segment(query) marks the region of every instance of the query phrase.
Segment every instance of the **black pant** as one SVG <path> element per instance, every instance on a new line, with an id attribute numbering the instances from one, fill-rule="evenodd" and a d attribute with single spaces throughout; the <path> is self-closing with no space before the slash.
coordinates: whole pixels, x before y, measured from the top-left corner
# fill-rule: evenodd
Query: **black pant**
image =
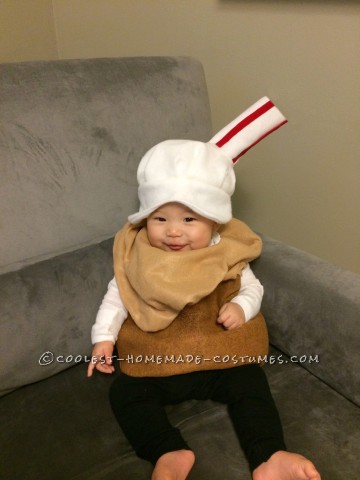
<path id="1" fill-rule="evenodd" d="M 164 406 L 192 399 L 204 400 L 211 399 L 228 405 L 229 414 L 242 447 L 249 463 L 251 471 L 277 451 L 286 449 L 279 416 L 263 369 L 257 365 L 248 365 L 222 370 L 203 371 L 167 377 L 132 377 L 122 374 L 113 382 L 110 391 L 110 402 L 117 420 L 138 456 L 155 464 L 160 456 L 167 452 L 189 448 L 178 430 L 169 423 Z"/>

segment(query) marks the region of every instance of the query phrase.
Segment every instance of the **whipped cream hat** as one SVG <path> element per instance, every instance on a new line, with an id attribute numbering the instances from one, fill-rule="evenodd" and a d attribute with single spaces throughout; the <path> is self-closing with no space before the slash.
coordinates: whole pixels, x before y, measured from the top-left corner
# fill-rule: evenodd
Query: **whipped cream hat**
<path id="1" fill-rule="evenodd" d="M 231 198 L 234 191 L 236 180 L 233 166 L 243 154 L 268 135 L 286 123 L 286 119 L 283 115 L 267 97 L 263 97 L 235 119 L 218 133 L 207 143 L 190 140 L 168 140 L 160 143 L 151 148 L 141 159 L 137 172 L 138 192 L 140 207 L 138 212 L 128 217 L 129 222 L 136 224 L 146 218 L 160 206 L 170 202 L 178 202 L 185 205 L 195 212 L 220 224 L 226 223 L 232 219 Z"/>

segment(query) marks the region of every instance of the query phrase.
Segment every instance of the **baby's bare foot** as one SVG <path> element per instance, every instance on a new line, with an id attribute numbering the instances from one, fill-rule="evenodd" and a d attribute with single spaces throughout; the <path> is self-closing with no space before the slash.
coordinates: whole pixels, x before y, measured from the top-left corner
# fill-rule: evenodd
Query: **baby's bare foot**
<path id="1" fill-rule="evenodd" d="M 314 465 L 309 460 L 302 456 L 297 454 L 284 451 L 279 451 L 272 455 L 268 461 L 263 463 L 253 471 L 253 480 L 322 480 Z"/>
<path id="2" fill-rule="evenodd" d="M 155 466 L 152 476 L 152 480 L 185 480 L 187 477 L 195 461 L 195 457 L 193 452 L 189 450 L 179 450 L 177 451 L 169 452 L 161 456 L 158 460 Z"/>

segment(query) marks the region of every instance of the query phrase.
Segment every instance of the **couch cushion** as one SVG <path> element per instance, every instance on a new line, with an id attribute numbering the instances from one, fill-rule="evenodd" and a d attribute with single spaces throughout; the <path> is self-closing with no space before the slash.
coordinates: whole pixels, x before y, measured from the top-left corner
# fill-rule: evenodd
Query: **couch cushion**
<path id="1" fill-rule="evenodd" d="M 0 420 L 0 443 L 2 447 L 2 477 L 14 480 L 119 480 L 144 480 L 150 478 L 151 466 L 136 457 L 114 419 L 108 400 L 108 391 L 113 378 L 97 372 L 90 379 L 86 378 L 86 365 L 82 364 L 69 369 L 39 383 L 25 387 L 9 394 L 1 399 Z M 316 463 L 324 479 L 339 480 L 358 480 L 360 465 L 358 450 L 360 439 L 360 410 L 355 405 L 339 395 L 300 366 L 292 363 L 278 352 L 273 351 L 272 356 L 281 360 L 265 366 L 269 381 L 282 418 L 288 448 L 308 456 Z M 210 401 L 203 402 L 191 401 L 167 408 L 171 422 L 180 428 L 185 438 L 196 453 L 197 461 L 188 480 L 239 480 L 251 480 L 247 465 L 231 425 L 225 407 Z"/>

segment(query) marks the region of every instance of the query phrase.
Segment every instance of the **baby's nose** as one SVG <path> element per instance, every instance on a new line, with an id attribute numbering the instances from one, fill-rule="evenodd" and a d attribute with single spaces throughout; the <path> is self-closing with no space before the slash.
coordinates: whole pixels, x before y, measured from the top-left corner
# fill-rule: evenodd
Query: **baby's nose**
<path id="1" fill-rule="evenodd" d="M 181 229 L 176 225 L 169 225 L 167 232 L 168 236 L 175 237 L 181 236 Z"/>

